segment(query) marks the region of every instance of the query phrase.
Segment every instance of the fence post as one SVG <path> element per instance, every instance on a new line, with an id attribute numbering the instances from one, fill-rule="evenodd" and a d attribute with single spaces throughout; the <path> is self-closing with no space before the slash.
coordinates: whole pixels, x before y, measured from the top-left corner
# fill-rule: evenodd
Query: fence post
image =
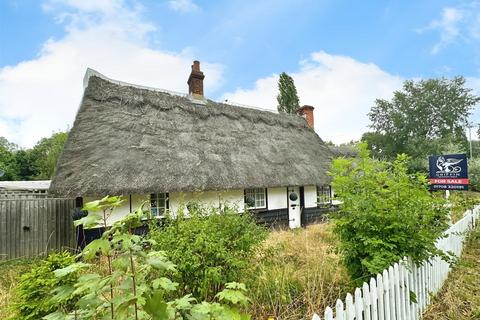
<path id="1" fill-rule="evenodd" d="M 335 307 L 336 312 L 335 316 L 335 320 L 344 320 L 346 319 L 346 315 L 345 315 L 343 302 L 339 299 L 338 299 L 336 303 L 336 309 Z"/>
<path id="2" fill-rule="evenodd" d="M 334 320 L 333 315 L 333 310 L 329 307 L 328 306 L 325 310 L 324 314 L 325 320 Z"/>
<path id="3" fill-rule="evenodd" d="M 371 320 L 371 294 L 370 289 L 367 283 L 365 282 L 364 281 L 362 288 L 363 302 L 364 316 L 365 320 Z"/>
<path id="4" fill-rule="evenodd" d="M 353 302 L 353 298 L 351 294 L 349 292 L 346 297 L 346 316 L 347 320 L 354 320 L 355 318 L 355 310 Z"/>
<path id="5" fill-rule="evenodd" d="M 355 291 L 354 296 L 355 294 L 355 320 L 363 320 L 362 314 L 363 308 L 363 302 L 361 290 L 358 288 L 356 288 Z"/>
<path id="6" fill-rule="evenodd" d="M 372 277 L 370 280 L 370 284 L 371 302 L 371 319 L 374 320 L 378 320 L 378 305 L 377 307 L 378 299 L 377 288 L 375 278 Z"/>
<path id="7" fill-rule="evenodd" d="M 395 281 L 394 270 L 392 266 L 391 265 L 388 269 L 389 287 L 389 297 L 388 297 L 390 305 L 390 311 L 389 309 L 390 315 L 390 319 L 395 320 L 396 318 L 395 291 Z"/>
<path id="8" fill-rule="evenodd" d="M 394 273 L 394 282 L 395 302 L 395 310 L 396 318 L 399 319 L 403 319 L 402 315 L 401 304 L 402 303 L 401 298 L 400 280 L 399 273 L 399 267 L 398 263 L 395 263 L 393 267 Z"/>
<path id="9" fill-rule="evenodd" d="M 385 320 L 393 320 L 395 319 L 391 317 L 390 309 L 391 311 L 390 288 L 390 281 L 388 271 L 385 269 L 383 272 L 383 288 L 384 306 L 384 310 Z"/>
<path id="10" fill-rule="evenodd" d="M 377 312 L 379 317 L 377 318 L 380 320 L 385 320 L 385 316 L 384 297 L 384 289 L 383 278 L 381 274 L 377 274 L 377 289 L 378 307 Z"/>
<path id="11" fill-rule="evenodd" d="M 402 291 L 403 295 L 402 297 L 404 305 L 403 306 L 404 313 L 405 319 L 409 320 L 412 319 L 412 318 L 410 310 L 410 299 L 409 294 L 410 290 L 409 281 L 409 272 L 407 268 L 408 266 L 408 261 L 406 257 L 404 257 L 400 265 L 400 274 L 402 281 L 403 290 Z"/>

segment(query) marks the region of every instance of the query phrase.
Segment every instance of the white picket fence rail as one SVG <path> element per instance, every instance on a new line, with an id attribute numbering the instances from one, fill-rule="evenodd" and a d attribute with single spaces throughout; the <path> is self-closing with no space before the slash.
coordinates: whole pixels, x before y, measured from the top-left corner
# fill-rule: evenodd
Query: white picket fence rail
<path id="1" fill-rule="evenodd" d="M 353 297 L 349 292 L 344 302 L 338 299 L 334 308 L 327 307 L 324 312 L 324 320 L 415 320 L 420 319 L 423 312 L 429 304 L 433 296 L 438 293 L 447 277 L 451 267 L 449 263 L 437 257 L 424 263 L 420 266 L 416 266 L 405 258 L 387 269 L 375 277 L 370 279 L 369 283 L 364 282 L 362 288 L 356 288 Z M 480 205 L 471 210 L 467 210 L 462 219 L 455 223 L 446 231 L 447 237 L 440 239 L 437 243 L 437 247 L 445 252 L 451 252 L 458 258 L 461 254 L 465 239 L 469 232 L 475 225 L 477 220 L 480 216 Z M 314 314 L 312 320 L 321 320 L 320 315 Z"/>

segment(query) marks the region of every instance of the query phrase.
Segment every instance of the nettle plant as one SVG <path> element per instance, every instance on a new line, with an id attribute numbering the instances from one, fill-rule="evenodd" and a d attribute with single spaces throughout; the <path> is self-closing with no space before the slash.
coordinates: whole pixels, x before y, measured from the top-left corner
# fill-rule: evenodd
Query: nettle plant
<path id="1" fill-rule="evenodd" d="M 198 302 L 190 294 L 176 298 L 177 284 L 164 275 L 175 271 L 175 265 L 166 258 L 165 252 L 153 250 L 154 241 L 135 234 L 131 231 L 143 225 L 146 214 L 142 206 L 108 228 L 107 221 L 113 210 L 123 202 L 121 198 L 108 196 L 103 199 L 87 203 L 83 209 L 90 211 L 87 216 L 76 222 L 77 226 L 81 224 L 86 228 L 105 226 L 105 231 L 101 238 L 93 241 L 85 247 L 77 257 L 78 262 L 54 271 L 56 277 L 60 279 L 77 275 L 77 282 L 60 286 L 53 290 L 54 295 L 52 301 L 60 305 L 66 300 L 76 299 L 75 307 L 68 309 L 60 309 L 44 317 L 46 320 L 82 319 L 251 319 L 248 315 L 240 313 L 239 307 L 247 304 L 246 289 L 243 284 L 233 282 L 225 284 L 225 289 L 216 295 L 217 302 Z"/>

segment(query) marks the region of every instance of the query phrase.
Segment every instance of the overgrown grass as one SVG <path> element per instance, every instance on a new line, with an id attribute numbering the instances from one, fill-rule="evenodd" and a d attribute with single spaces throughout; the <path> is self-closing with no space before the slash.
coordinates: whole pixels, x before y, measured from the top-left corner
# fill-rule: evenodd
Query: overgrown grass
<path id="1" fill-rule="evenodd" d="M 476 205 L 480 203 L 480 192 L 468 191 L 452 191 L 449 199 L 452 205 L 452 210 L 451 215 L 452 223 L 454 223 L 461 219 L 466 210 L 471 209 Z"/>
<path id="2" fill-rule="evenodd" d="M 327 305 L 334 305 L 336 299 L 342 297 L 353 288 L 344 267 L 342 266 L 340 256 L 334 252 L 335 240 L 328 224 L 316 224 L 303 229 L 279 231 L 273 231 L 265 242 L 252 265 L 251 272 L 247 279 L 241 280 L 247 283 L 252 304 L 248 307 L 253 319 L 266 319 L 270 316 L 280 319 L 300 319 L 322 311 Z"/>
<path id="3" fill-rule="evenodd" d="M 298 319 L 310 316 L 315 312 L 322 312 L 326 306 L 335 304 L 336 299 L 344 297 L 346 293 L 351 291 L 353 286 L 349 281 L 348 275 L 341 263 L 340 255 L 335 252 L 336 241 L 331 231 L 331 226 L 327 224 L 310 225 L 305 229 L 272 231 L 262 247 L 252 259 L 250 268 L 244 279 L 237 279 L 246 283 L 249 290 L 247 294 L 252 299 L 247 311 L 252 315 L 252 319 L 266 319 L 270 316 L 280 319 Z M 15 287 L 21 274 L 31 269 L 33 260 L 15 260 L 7 262 L 0 263 L 0 319 L 6 319 L 13 316 L 8 307 L 12 302 Z M 96 268 L 106 268 L 106 264 L 99 261 Z"/>
<path id="4" fill-rule="evenodd" d="M 480 229 L 478 226 L 469 237 L 466 244 L 466 247 L 458 263 L 446 281 L 444 287 L 424 314 L 424 320 L 447 320 L 456 319 L 454 320 L 480 319 Z"/>
<path id="5" fill-rule="evenodd" d="M 1 261 L 0 264 L 0 319 L 6 319 L 13 316 L 13 310 L 11 310 L 11 305 L 13 301 L 16 285 L 18 284 L 19 278 L 23 273 L 31 269 L 32 265 L 38 260 L 32 259 L 15 259 L 17 260 Z"/>

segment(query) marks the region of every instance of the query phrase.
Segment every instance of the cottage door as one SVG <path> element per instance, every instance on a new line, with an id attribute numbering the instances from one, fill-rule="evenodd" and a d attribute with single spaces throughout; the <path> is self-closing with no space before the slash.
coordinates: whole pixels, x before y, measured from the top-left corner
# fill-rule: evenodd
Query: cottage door
<path id="1" fill-rule="evenodd" d="M 289 227 L 292 228 L 297 228 L 301 227 L 301 217 L 300 196 L 299 187 L 289 187 L 287 192 L 288 200 L 289 223 Z"/>

